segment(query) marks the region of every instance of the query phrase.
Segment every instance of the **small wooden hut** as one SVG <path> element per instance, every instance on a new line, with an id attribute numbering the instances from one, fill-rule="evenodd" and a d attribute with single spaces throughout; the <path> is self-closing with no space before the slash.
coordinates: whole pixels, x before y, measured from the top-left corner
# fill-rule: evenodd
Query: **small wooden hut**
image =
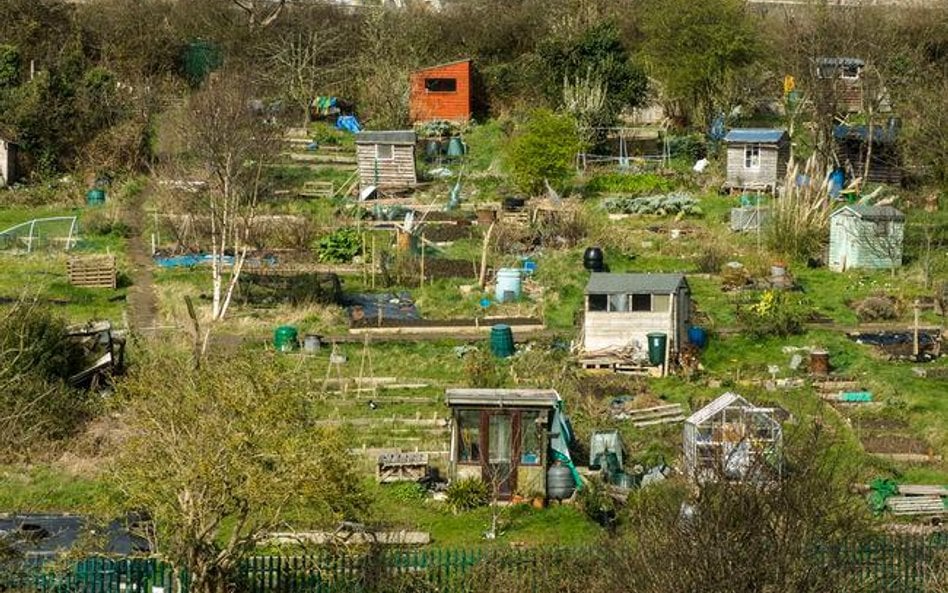
<path id="1" fill-rule="evenodd" d="M 896 120 L 892 119 L 888 123 L 872 127 L 870 136 L 870 127 L 863 125 L 856 126 L 843 124 L 836 125 L 833 129 L 833 134 L 836 153 L 839 161 L 847 171 L 850 177 L 863 177 L 864 182 L 884 183 L 899 185 L 902 180 L 901 160 L 897 140 L 899 126 Z M 867 155 L 869 159 L 868 171 L 865 165 Z M 868 149 L 871 142 L 871 150 Z"/>
<path id="2" fill-rule="evenodd" d="M 412 73 L 410 79 L 410 118 L 412 122 L 442 121 L 465 122 L 471 118 L 472 110 L 472 64 L 469 58 L 422 69 Z"/>
<path id="3" fill-rule="evenodd" d="M 379 189 L 401 189 L 413 187 L 417 184 L 415 164 L 415 155 L 416 133 L 410 129 L 405 131 L 367 131 L 356 134 L 357 164 L 361 189 L 372 187 Z"/>
<path id="4" fill-rule="evenodd" d="M 902 243 L 904 231 L 904 214 L 891 206 L 876 206 L 855 204 L 842 207 L 831 214 L 830 221 L 830 240 L 828 266 L 833 271 L 841 272 L 850 269 L 889 269 L 902 266 Z"/>
<path id="5" fill-rule="evenodd" d="M 847 57 L 817 57 L 813 62 L 818 86 L 816 100 L 824 101 L 837 113 L 843 114 L 860 112 L 863 108 L 863 73 L 866 64 L 862 59 Z"/>
<path id="6" fill-rule="evenodd" d="M 550 464 L 551 437 L 560 429 L 553 430 L 561 396 L 553 389 L 483 389 L 461 388 L 446 390 L 446 402 L 451 411 L 451 446 L 449 476 L 451 480 L 478 477 L 489 483 L 495 482 L 500 499 L 509 499 L 515 492 L 532 493 L 546 493 L 546 470 Z"/>
<path id="7" fill-rule="evenodd" d="M 4 187 L 9 185 L 16 181 L 17 177 L 16 163 L 17 157 L 17 145 L 8 141 L 0 139 L 0 187 Z"/>
<path id="8" fill-rule="evenodd" d="M 784 129 L 748 128 L 729 130 L 724 139 L 727 149 L 727 171 L 726 188 L 742 190 L 746 189 L 775 191 L 776 187 L 782 182 L 785 176 L 790 155 L 789 137 Z"/>
<path id="9" fill-rule="evenodd" d="M 583 335 L 585 353 L 631 351 L 643 359 L 647 348 L 647 333 L 667 333 L 669 353 L 677 353 L 685 342 L 690 315 L 690 289 L 683 274 L 616 273 L 592 273 L 585 291 L 585 309 Z"/>

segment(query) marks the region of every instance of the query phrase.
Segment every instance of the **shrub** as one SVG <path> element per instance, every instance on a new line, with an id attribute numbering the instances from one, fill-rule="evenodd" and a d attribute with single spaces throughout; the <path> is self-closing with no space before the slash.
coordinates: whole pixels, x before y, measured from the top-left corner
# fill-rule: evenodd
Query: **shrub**
<path id="1" fill-rule="evenodd" d="M 809 313 L 809 308 L 802 296 L 777 290 L 768 290 L 763 292 L 755 302 L 738 305 L 737 316 L 741 323 L 745 332 L 756 338 L 761 338 L 769 336 L 786 336 L 802 333 L 804 323 Z"/>
<path id="2" fill-rule="evenodd" d="M 505 384 L 507 376 L 507 369 L 499 364 L 496 358 L 488 350 L 478 350 L 466 354 L 465 359 L 465 373 L 469 385 L 478 388 L 499 388 Z"/>
<path id="3" fill-rule="evenodd" d="M 637 198 L 623 197 L 611 197 L 603 200 L 603 207 L 611 213 L 649 215 L 655 215 L 662 216 L 679 214 L 699 216 L 703 213 L 696 199 L 685 193 L 672 193 L 663 195 L 655 195 Z"/>
<path id="4" fill-rule="evenodd" d="M 427 493 L 424 487 L 420 484 L 416 482 L 399 482 L 401 483 L 392 484 L 385 487 L 386 490 L 393 499 L 402 503 L 412 503 L 423 502 L 427 497 Z"/>
<path id="5" fill-rule="evenodd" d="M 568 116 L 558 115 L 547 109 L 533 111 L 527 121 L 515 135 L 508 148 L 507 161 L 513 181 L 524 191 L 536 194 L 544 190 L 544 179 L 554 187 L 563 188 L 572 180 L 575 172 L 574 164 L 576 155 L 581 150 L 581 141 L 575 120 Z"/>
<path id="6" fill-rule="evenodd" d="M 351 262 L 353 258 L 362 251 L 362 241 L 358 230 L 350 227 L 344 227 L 335 230 L 331 233 L 321 238 L 317 243 L 317 256 L 320 262 L 343 263 Z"/>
<path id="7" fill-rule="evenodd" d="M 896 319 L 898 316 L 898 312 L 895 301 L 891 297 L 883 296 L 870 296 L 854 304 L 854 309 L 860 321 L 867 322 Z"/>
<path id="8" fill-rule="evenodd" d="M 446 493 L 448 504 L 455 513 L 474 509 L 487 505 L 490 501 L 490 491 L 488 485 L 481 478 L 471 477 L 453 481 L 448 487 Z"/>
<path id="9" fill-rule="evenodd" d="M 593 176 L 585 186 L 587 193 L 601 193 L 622 194 L 632 196 L 642 196 L 652 194 L 668 193 L 673 190 L 674 185 L 672 181 L 660 175 L 652 173 L 634 174 L 612 172 Z"/>

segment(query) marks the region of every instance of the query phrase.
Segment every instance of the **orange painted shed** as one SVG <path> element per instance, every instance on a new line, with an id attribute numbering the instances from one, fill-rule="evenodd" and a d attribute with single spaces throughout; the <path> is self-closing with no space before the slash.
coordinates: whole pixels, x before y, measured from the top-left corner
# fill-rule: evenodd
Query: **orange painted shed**
<path id="1" fill-rule="evenodd" d="M 472 106 L 471 60 L 465 59 L 416 71 L 411 74 L 410 83 L 411 88 L 410 99 L 410 117 L 412 122 L 420 122 L 442 120 L 459 122 L 471 119 Z"/>

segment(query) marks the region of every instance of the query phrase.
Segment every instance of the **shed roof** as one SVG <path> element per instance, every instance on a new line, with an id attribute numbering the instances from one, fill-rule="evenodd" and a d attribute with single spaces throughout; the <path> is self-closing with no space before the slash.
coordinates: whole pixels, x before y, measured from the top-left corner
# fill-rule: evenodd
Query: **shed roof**
<path id="1" fill-rule="evenodd" d="M 734 406 L 745 407 L 753 407 L 751 403 L 741 396 L 732 392 L 726 392 L 704 407 L 695 412 L 685 420 L 685 424 L 700 425 L 712 418 L 726 408 Z"/>
<path id="2" fill-rule="evenodd" d="M 464 58 L 452 61 L 424 67 L 418 69 L 413 72 L 415 73 L 420 73 L 432 70 L 434 70 L 458 64 L 472 62 L 472 58 Z"/>
<path id="3" fill-rule="evenodd" d="M 905 217 L 903 213 L 897 209 L 891 206 L 882 206 L 863 204 L 854 204 L 845 206 L 833 212 L 831 216 L 835 216 L 846 211 L 850 211 L 861 219 L 873 221 L 904 221 Z"/>
<path id="4" fill-rule="evenodd" d="M 415 144 L 416 140 L 416 133 L 412 130 L 395 130 L 391 131 L 365 131 L 357 133 L 355 139 L 355 143 L 370 144 Z"/>
<path id="5" fill-rule="evenodd" d="M 864 60 L 858 58 L 848 57 L 818 57 L 813 60 L 820 66 L 852 66 L 863 67 L 865 64 Z"/>
<path id="6" fill-rule="evenodd" d="M 506 407 L 526 406 L 554 408 L 560 400 L 560 396 L 555 390 L 549 389 L 491 389 L 469 388 L 446 389 L 446 402 L 448 406 L 470 405 L 477 406 Z"/>
<path id="7" fill-rule="evenodd" d="M 724 141 L 728 143 L 778 143 L 785 139 L 787 135 L 785 130 L 773 128 L 736 128 L 731 130 L 724 136 Z"/>
<path id="8" fill-rule="evenodd" d="M 643 293 L 673 293 L 683 286 L 687 286 L 684 274 L 668 273 L 592 273 L 586 288 L 585 294 L 616 294 L 636 292 Z"/>
<path id="9" fill-rule="evenodd" d="M 869 138 L 869 128 L 865 125 L 853 125 L 839 124 L 833 127 L 833 136 L 838 140 L 856 140 L 864 142 Z M 878 143 L 890 143 L 895 141 L 898 135 L 899 127 L 894 120 L 887 125 L 883 126 L 874 126 L 871 131 L 872 141 Z"/>

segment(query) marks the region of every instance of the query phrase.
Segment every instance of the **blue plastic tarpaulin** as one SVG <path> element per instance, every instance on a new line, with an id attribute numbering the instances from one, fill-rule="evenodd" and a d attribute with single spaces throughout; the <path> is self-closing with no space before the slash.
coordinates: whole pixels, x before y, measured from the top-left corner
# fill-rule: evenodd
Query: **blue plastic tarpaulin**
<path id="1" fill-rule="evenodd" d="M 342 115 L 337 118 L 335 126 L 338 129 L 344 130 L 353 133 L 357 133 L 362 131 L 362 127 L 355 116 L 347 115 Z"/>

